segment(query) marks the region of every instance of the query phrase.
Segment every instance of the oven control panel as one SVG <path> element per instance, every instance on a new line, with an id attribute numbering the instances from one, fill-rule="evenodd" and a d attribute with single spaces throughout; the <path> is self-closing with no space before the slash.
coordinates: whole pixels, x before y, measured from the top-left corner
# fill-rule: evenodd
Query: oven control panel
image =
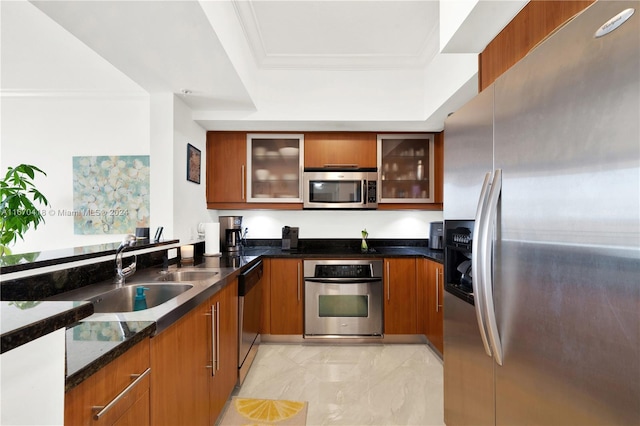
<path id="1" fill-rule="evenodd" d="M 371 265 L 316 265 L 314 276 L 316 278 L 369 278 L 373 276 Z"/>
<path id="2" fill-rule="evenodd" d="M 331 279 L 361 279 L 380 278 L 383 274 L 383 264 L 382 260 L 375 259 L 347 259 L 324 259 L 320 260 L 304 260 L 304 278 Z"/>

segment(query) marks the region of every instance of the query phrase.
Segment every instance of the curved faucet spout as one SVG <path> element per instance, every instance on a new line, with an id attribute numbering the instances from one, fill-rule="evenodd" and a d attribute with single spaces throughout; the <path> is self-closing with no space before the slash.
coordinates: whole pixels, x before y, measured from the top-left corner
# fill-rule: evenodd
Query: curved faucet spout
<path id="1" fill-rule="evenodd" d="M 124 239 L 117 249 L 115 258 L 116 268 L 116 284 L 121 287 L 124 283 L 126 278 L 132 275 L 136 270 L 136 262 L 137 258 L 134 254 L 134 260 L 128 267 L 124 268 L 122 266 L 122 254 L 126 248 L 134 246 L 136 241 L 136 237 L 132 234 L 128 234 Z"/>

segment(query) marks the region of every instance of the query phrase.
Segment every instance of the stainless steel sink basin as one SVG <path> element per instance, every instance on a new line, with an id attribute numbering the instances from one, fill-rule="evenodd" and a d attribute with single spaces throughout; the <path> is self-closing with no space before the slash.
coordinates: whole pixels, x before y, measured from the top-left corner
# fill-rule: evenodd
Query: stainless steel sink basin
<path id="1" fill-rule="evenodd" d="M 210 271 L 174 271 L 164 275 L 159 279 L 162 281 L 172 281 L 179 282 L 198 281 L 210 279 L 219 273 L 218 272 Z"/>
<path id="2" fill-rule="evenodd" d="M 192 288 L 194 285 L 186 284 L 174 284 L 141 283 L 129 285 L 100 294 L 87 299 L 93 303 L 95 313 L 102 313 L 130 312 L 134 311 L 134 303 L 137 287 L 144 287 L 148 289 L 145 292 L 147 308 L 152 308 L 174 298 Z"/>

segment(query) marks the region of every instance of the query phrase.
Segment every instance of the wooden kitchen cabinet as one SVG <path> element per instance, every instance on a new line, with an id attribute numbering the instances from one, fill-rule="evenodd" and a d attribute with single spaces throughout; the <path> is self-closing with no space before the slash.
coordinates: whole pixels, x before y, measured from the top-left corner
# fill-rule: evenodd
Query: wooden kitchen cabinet
<path id="1" fill-rule="evenodd" d="M 575 15 L 593 3 L 594 0 L 552 1 L 539 0 L 531 0 L 522 9 L 485 48 L 478 56 L 479 64 L 478 75 L 479 91 L 486 89 L 502 74 L 508 69 L 529 53 L 529 51 L 560 26 Z"/>
<path id="2" fill-rule="evenodd" d="M 211 320 L 210 311 L 210 302 L 205 302 L 188 313 L 169 327 L 151 339 L 151 359 L 152 371 L 157 373 L 152 382 L 151 393 L 151 420 L 153 425 L 170 425 L 181 424 L 202 425 L 209 424 L 209 380 L 211 360 L 210 327 Z"/>
<path id="3" fill-rule="evenodd" d="M 311 168 L 325 167 L 329 165 L 338 166 L 356 166 L 360 168 L 372 168 L 376 167 L 377 158 L 376 133 L 356 132 L 313 132 L 304 134 L 305 139 L 304 168 Z"/>
<path id="4" fill-rule="evenodd" d="M 174 425 L 178 424 L 207 425 L 214 423 L 235 385 L 237 378 L 237 281 L 235 281 L 188 313 L 172 325 L 151 339 L 151 362 L 152 370 L 157 373 L 152 382 L 151 391 L 151 421 L 153 425 Z"/>
<path id="5" fill-rule="evenodd" d="M 418 333 L 424 334 L 432 345 L 443 355 L 443 296 L 444 287 L 443 266 L 436 262 L 426 259 L 417 259 L 417 265 L 418 299 Z"/>
<path id="6" fill-rule="evenodd" d="M 282 334 L 303 335 L 303 310 L 304 302 L 302 268 L 302 259 L 284 259 L 274 258 L 270 260 L 270 301 L 269 305 L 270 317 L 270 333 L 274 335 Z"/>
<path id="7" fill-rule="evenodd" d="M 150 425 L 150 378 L 151 374 L 150 365 L 150 344 L 147 338 L 130 349 L 65 394 L 64 423 L 70 425 Z M 92 419 L 95 413 L 93 407 L 103 407 L 120 395 L 116 403 L 97 420 Z M 126 388 L 137 379 L 136 384 L 125 392 Z"/>
<path id="8" fill-rule="evenodd" d="M 283 133 L 284 139 L 297 137 L 299 141 L 299 155 L 304 159 L 302 168 L 298 163 L 298 169 L 325 167 L 329 165 L 346 167 L 377 168 L 379 175 L 379 210 L 421 209 L 426 210 L 443 210 L 443 151 L 444 137 L 443 132 L 428 134 L 430 148 L 424 151 L 424 156 L 417 155 L 414 146 L 412 158 L 408 154 L 410 148 L 398 150 L 399 154 L 395 159 L 387 156 L 385 162 L 378 147 L 378 134 L 367 132 L 311 132 L 302 134 Z M 296 180 L 294 155 L 280 153 L 280 147 L 285 141 L 274 138 L 267 144 L 268 137 L 255 146 L 268 149 L 263 155 L 260 150 L 254 152 L 253 143 L 246 140 L 254 134 L 245 132 L 209 131 L 207 135 L 206 196 L 208 209 L 263 209 L 302 210 L 302 193 L 300 174 Z M 430 179 L 418 179 L 418 161 L 423 161 L 424 174 Z M 394 174 L 393 163 L 398 166 L 398 173 Z M 416 180 L 411 179 L 414 167 Z M 257 134 L 262 135 L 279 136 L 275 134 Z M 400 174 L 400 165 L 405 169 Z M 255 173 L 261 169 L 260 177 Z"/>
<path id="9" fill-rule="evenodd" d="M 429 308 L 427 335 L 428 339 L 436 348 L 443 355 L 443 310 L 444 286 L 443 265 L 432 261 L 428 261 L 429 268 L 428 273 L 431 277 L 427 300 Z"/>
<path id="10" fill-rule="evenodd" d="M 388 258 L 384 260 L 384 330 L 385 334 L 417 334 L 417 311 L 416 258 Z"/>
<path id="11" fill-rule="evenodd" d="M 378 150 L 378 169 L 380 177 L 380 203 L 435 203 L 435 173 L 434 134 L 381 134 L 377 136 Z"/>
<path id="12" fill-rule="evenodd" d="M 247 203 L 302 203 L 303 199 L 302 192 L 302 175 L 303 167 L 304 135 L 296 134 L 248 133 L 247 138 Z"/>
<path id="13" fill-rule="evenodd" d="M 217 360 L 210 383 L 210 414 L 211 424 L 215 424 L 216 420 L 222 412 L 225 404 L 234 389 L 238 379 L 238 290 L 237 279 L 212 298 L 211 305 L 215 308 L 215 331 L 212 335 L 217 340 L 212 342 L 215 349 L 215 359 Z"/>
<path id="14" fill-rule="evenodd" d="M 219 132 L 211 131 L 207 133 L 206 158 L 206 193 L 207 207 L 211 209 L 246 208 L 246 162 L 247 158 L 246 149 L 246 132 Z"/>
<path id="15" fill-rule="evenodd" d="M 378 171 L 380 178 L 380 201 L 377 210 L 398 210 L 405 209 L 442 210 L 443 206 L 444 152 L 444 132 L 428 133 L 429 145 L 434 147 L 432 153 L 430 152 L 431 160 L 415 154 L 426 154 L 427 149 L 420 146 L 409 146 L 419 143 L 413 140 L 412 144 L 405 143 L 406 147 L 397 144 L 388 144 L 394 139 L 385 139 L 389 134 L 380 134 L 381 140 L 378 150 Z M 423 161 L 423 174 L 427 176 L 426 162 L 431 162 L 432 158 L 433 163 L 429 172 L 429 180 L 417 180 L 418 174 L 418 161 Z M 383 140 L 387 140 L 387 149 L 383 147 Z M 410 156 L 412 148 L 414 156 Z M 429 196 L 423 199 L 423 194 Z M 416 136 L 420 134 L 407 134 Z M 398 171 L 393 171 L 396 166 Z M 414 194 L 419 198 L 413 198 Z M 415 175 L 416 181 L 412 179 Z M 433 188 L 430 187 L 433 181 Z"/>
<path id="16" fill-rule="evenodd" d="M 247 132 L 208 131 L 207 135 L 206 196 L 208 209 L 247 209 L 251 208 L 301 210 L 302 206 L 300 175 L 297 180 L 291 177 L 293 168 L 289 166 L 295 162 L 292 155 L 284 155 L 277 151 L 277 157 L 266 158 L 247 150 Z M 263 181 L 258 180 L 252 167 L 264 167 L 269 173 L 267 180 Z M 268 180 L 277 174 L 278 180 Z M 271 164 L 267 169 L 266 162 L 272 160 Z M 274 141 L 274 147 L 278 147 L 278 141 Z M 248 179 L 257 178 L 249 184 Z M 298 160 L 298 170 L 300 170 L 300 161 Z M 293 194 L 293 189 L 297 189 L 297 193 Z M 249 159 L 254 161 L 249 165 Z M 248 151 L 251 155 L 247 156 Z"/>

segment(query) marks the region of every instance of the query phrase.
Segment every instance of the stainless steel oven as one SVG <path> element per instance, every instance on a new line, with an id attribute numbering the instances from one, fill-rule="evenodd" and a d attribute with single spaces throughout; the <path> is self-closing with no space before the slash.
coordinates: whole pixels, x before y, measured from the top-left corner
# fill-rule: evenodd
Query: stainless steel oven
<path id="1" fill-rule="evenodd" d="M 303 260 L 305 289 L 305 314 L 304 333 L 306 337 L 383 337 L 383 260 L 351 260 Z"/>

